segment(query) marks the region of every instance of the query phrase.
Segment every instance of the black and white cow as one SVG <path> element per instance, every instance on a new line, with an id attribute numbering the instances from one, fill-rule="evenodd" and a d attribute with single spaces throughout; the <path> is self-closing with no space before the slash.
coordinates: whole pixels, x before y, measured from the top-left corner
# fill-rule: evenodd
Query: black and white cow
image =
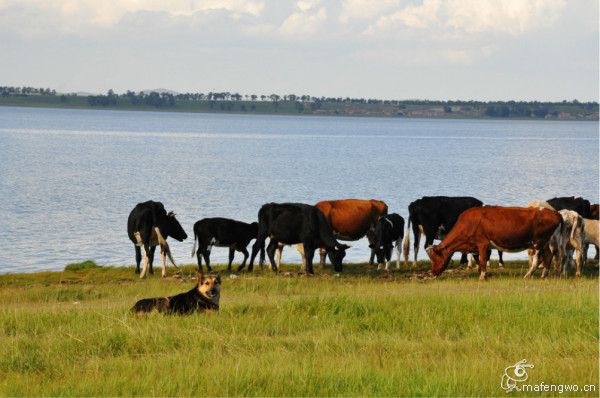
<path id="1" fill-rule="evenodd" d="M 192 257 L 196 252 L 196 241 L 198 245 L 197 258 L 199 271 L 202 272 L 202 256 L 204 258 L 208 272 L 212 271 L 210 264 L 210 253 L 213 246 L 229 248 L 229 257 L 228 270 L 231 270 L 231 266 L 236 249 L 244 254 L 244 258 L 241 267 L 244 267 L 249 254 L 246 248 L 252 239 L 256 239 L 258 230 L 258 223 L 254 222 L 250 224 L 226 218 L 205 218 L 196 222 L 193 227 L 194 235 L 194 246 L 192 250 Z"/>
<path id="2" fill-rule="evenodd" d="M 557 211 L 564 210 L 571 210 L 577 212 L 581 217 L 590 219 L 592 218 L 591 209 L 591 205 L 589 201 L 580 197 L 572 197 L 556 197 L 549 200 L 546 202 L 550 205 Z"/>
<path id="3" fill-rule="evenodd" d="M 385 261 L 385 269 L 388 273 L 390 270 L 390 262 L 392 255 L 392 249 L 395 245 L 397 253 L 397 269 L 400 269 L 400 259 L 402 247 L 402 239 L 404 235 L 404 226 L 405 222 L 402 216 L 395 213 L 392 213 L 379 218 L 375 225 L 375 237 L 374 248 L 378 264 L 378 270 L 380 270 Z"/>
<path id="4" fill-rule="evenodd" d="M 180 242 L 187 239 L 187 235 L 180 224 L 177 220 L 173 212 L 167 213 L 161 202 L 147 201 L 136 205 L 129 215 L 127 224 L 128 236 L 133 243 L 135 248 L 136 260 L 136 273 L 140 273 L 140 277 L 143 278 L 148 270 L 152 275 L 153 271 L 153 262 L 156 246 L 160 245 L 163 264 L 162 272 L 162 276 L 166 277 L 166 256 L 168 256 L 173 265 L 176 265 L 174 261 L 169 247 L 166 241 L 168 237 L 172 237 Z M 144 266 L 140 272 L 141 252 L 142 246 L 144 249 Z"/>
<path id="5" fill-rule="evenodd" d="M 404 263 L 408 266 L 408 259 L 410 248 L 410 230 L 411 224 L 415 240 L 414 245 L 414 256 L 413 265 L 417 266 L 417 258 L 421 234 L 425 235 L 425 243 L 424 247 L 428 247 L 432 245 L 435 239 L 442 240 L 450 231 L 455 224 L 459 216 L 466 210 L 475 207 L 482 207 L 484 202 L 472 197 L 425 196 L 411 203 L 408 208 L 409 214 L 407 229 L 403 244 L 404 252 Z M 467 253 L 462 253 L 461 260 L 461 265 L 467 263 Z M 500 259 L 500 266 L 503 266 L 502 253 L 498 251 Z"/>
<path id="6" fill-rule="evenodd" d="M 315 250 L 319 248 L 325 249 L 336 272 L 340 272 L 342 268 L 342 261 L 348 246 L 339 243 L 334 237 L 333 233 L 322 212 L 314 206 L 297 203 L 270 203 L 262 206 L 258 214 L 258 235 L 253 247 L 249 267 L 252 272 L 255 257 L 259 250 L 264 248 L 266 238 L 270 238 L 270 242 L 267 248 L 267 254 L 271 263 L 272 270 L 277 271 L 275 260 L 275 253 L 279 243 L 288 245 L 301 243 L 303 246 L 307 273 L 313 274 L 313 258 Z M 242 264 L 237 270 L 243 269 Z"/>

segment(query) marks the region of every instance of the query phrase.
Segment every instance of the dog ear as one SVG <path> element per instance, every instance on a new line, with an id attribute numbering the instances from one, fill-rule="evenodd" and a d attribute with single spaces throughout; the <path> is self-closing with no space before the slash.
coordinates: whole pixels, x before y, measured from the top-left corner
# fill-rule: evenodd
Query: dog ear
<path id="1" fill-rule="evenodd" d="M 203 281 L 204 277 L 204 274 L 198 271 L 196 271 L 196 277 L 199 284 Z"/>
<path id="2" fill-rule="evenodd" d="M 220 284 L 221 284 L 221 277 L 220 273 L 217 273 L 216 280 L 217 283 Z"/>

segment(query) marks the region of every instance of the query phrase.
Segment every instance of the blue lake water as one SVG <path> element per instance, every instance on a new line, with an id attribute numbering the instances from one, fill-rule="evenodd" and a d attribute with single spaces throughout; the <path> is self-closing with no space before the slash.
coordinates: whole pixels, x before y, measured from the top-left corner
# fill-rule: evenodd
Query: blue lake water
<path id="1" fill-rule="evenodd" d="M 579 195 L 597 203 L 599 187 L 599 147 L 598 122 L 523 121 L 511 120 L 464 120 L 234 115 L 47 109 L 0 107 L 0 262 L 0 273 L 63 269 L 67 263 L 91 259 L 100 264 L 134 265 L 134 249 L 126 234 L 126 218 L 136 203 L 151 199 L 163 202 L 168 210 L 174 210 L 189 235 L 194 222 L 200 218 L 219 216 L 254 222 L 260 206 L 267 202 L 293 201 L 313 204 L 319 200 L 346 198 L 378 198 L 387 202 L 391 211 L 406 217 L 408 203 L 424 195 L 473 195 L 488 204 L 523 205 L 533 199 Z M 170 243 L 176 262 L 190 263 L 191 238 L 183 242 Z M 345 261 L 365 261 L 369 255 L 365 239 L 352 244 Z M 226 261 L 227 249 L 214 248 L 211 258 L 214 263 Z M 300 261 L 295 249 L 284 251 L 284 261 Z"/>

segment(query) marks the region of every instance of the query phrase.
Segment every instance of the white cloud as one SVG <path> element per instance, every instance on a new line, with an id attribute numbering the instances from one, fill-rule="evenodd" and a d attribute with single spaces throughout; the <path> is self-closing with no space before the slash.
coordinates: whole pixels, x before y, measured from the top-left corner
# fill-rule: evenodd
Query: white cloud
<path id="1" fill-rule="evenodd" d="M 321 26 L 327 20 L 327 12 L 325 7 L 321 7 L 317 8 L 319 1 L 300 0 L 297 5 L 298 10 L 287 17 L 281 25 L 280 29 L 281 33 L 290 36 L 295 36 L 312 35 L 318 32 Z"/>
<path id="2" fill-rule="evenodd" d="M 90 24 L 97 26 L 110 26 L 119 22 L 126 14 L 145 11 L 154 12 L 162 12 L 172 16 L 191 16 L 195 13 L 201 11 L 224 10 L 232 13 L 249 15 L 255 17 L 260 16 L 264 8 L 264 1 L 248 0 L 172 0 L 168 1 L 160 0 L 0 0 L 0 11 L 12 9 L 38 17 L 59 17 L 65 25 L 75 27 Z"/>
<path id="3" fill-rule="evenodd" d="M 565 6 L 565 0 L 448 0 L 443 2 L 439 0 L 424 0 L 421 4 L 407 6 L 389 15 L 382 16 L 365 31 L 369 34 L 375 34 L 380 32 L 395 31 L 399 28 L 420 29 L 431 29 L 439 31 L 457 31 L 465 33 L 499 32 L 517 35 L 539 27 L 551 25 L 558 17 Z"/>
<path id="4" fill-rule="evenodd" d="M 399 5 L 401 0 L 343 0 L 341 4 L 341 10 L 339 18 L 340 22 L 347 23 L 353 20 L 368 20 L 379 16 L 383 13 Z"/>

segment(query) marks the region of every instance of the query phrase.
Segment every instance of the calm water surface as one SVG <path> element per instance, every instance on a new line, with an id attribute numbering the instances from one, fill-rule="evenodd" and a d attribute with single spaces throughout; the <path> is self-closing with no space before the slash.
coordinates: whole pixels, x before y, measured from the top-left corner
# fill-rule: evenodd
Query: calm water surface
<path id="1" fill-rule="evenodd" d="M 424 195 L 473 195 L 488 204 L 523 205 L 532 199 L 547 199 L 555 196 L 580 195 L 598 203 L 598 156 L 599 142 L 597 122 L 399 119 L 233 115 L 45 109 L 0 107 L 0 248 L 2 273 L 62 269 L 68 263 L 91 259 L 100 264 L 134 264 L 134 249 L 126 234 L 126 217 L 136 203 L 152 199 L 162 201 L 168 210 L 174 210 L 189 235 L 194 222 L 202 217 L 224 216 L 250 222 L 254 220 L 262 203 L 290 201 L 312 203 L 325 199 L 348 198 L 378 198 L 386 201 L 392 211 L 406 217 L 409 202 Z M 170 243 L 175 259 L 183 263 L 189 263 L 192 240 Z M 369 256 L 365 240 L 354 243 L 345 261 L 363 261 Z M 226 262 L 227 250 L 214 248 L 212 262 Z M 288 249 L 284 254 L 284 261 L 299 261 L 296 251 Z"/>

